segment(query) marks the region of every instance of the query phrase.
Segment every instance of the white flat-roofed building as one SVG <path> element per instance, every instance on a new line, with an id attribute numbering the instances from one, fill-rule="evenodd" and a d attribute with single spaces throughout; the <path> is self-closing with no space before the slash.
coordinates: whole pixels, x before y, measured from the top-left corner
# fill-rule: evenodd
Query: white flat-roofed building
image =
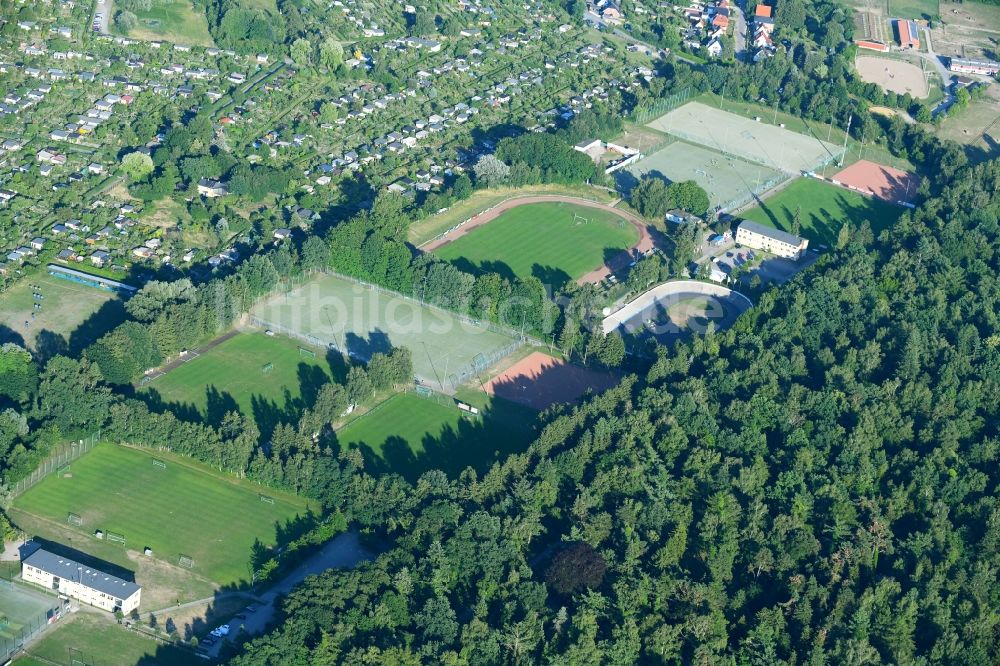
<path id="1" fill-rule="evenodd" d="M 54 554 L 38 547 L 22 560 L 22 579 L 110 612 L 117 610 L 127 614 L 139 607 L 142 586 L 87 566 L 74 560 Z"/>
<path id="2" fill-rule="evenodd" d="M 793 234 L 786 232 L 751 221 L 744 220 L 739 225 L 736 236 L 736 243 L 767 252 L 783 258 L 797 259 L 801 257 L 808 245 L 809 241 Z"/>
<path id="3" fill-rule="evenodd" d="M 992 76 L 1000 72 L 1000 62 L 984 60 L 976 60 L 961 58 L 951 58 L 949 65 L 949 69 L 954 72 L 975 74 Z"/>

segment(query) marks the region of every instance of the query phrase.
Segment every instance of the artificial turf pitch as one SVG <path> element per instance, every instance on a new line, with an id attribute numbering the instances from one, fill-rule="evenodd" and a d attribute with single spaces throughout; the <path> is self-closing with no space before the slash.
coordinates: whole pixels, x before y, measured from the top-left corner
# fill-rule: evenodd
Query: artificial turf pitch
<path id="1" fill-rule="evenodd" d="M 150 450 L 138 450 L 111 444 L 102 444 L 73 462 L 69 479 L 61 474 L 52 474 L 20 496 L 14 503 L 15 508 L 88 535 L 99 529 L 125 535 L 127 549 L 140 552 L 148 545 L 155 556 L 176 566 L 181 553 L 194 558 L 192 570 L 222 585 L 245 581 L 248 577 L 248 564 L 256 539 L 266 546 L 276 543 L 276 526 L 306 513 L 306 501 L 214 472 L 195 462 Z M 83 517 L 83 525 L 78 527 L 67 524 L 67 515 L 71 512 Z M 153 465 L 154 457 L 166 461 L 166 469 Z M 260 501 L 261 492 L 274 498 L 273 504 Z"/>
<path id="2" fill-rule="evenodd" d="M 848 222 L 856 229 L 867 219 L 875 235 L 895 223 L 902 213 L 903 209 L 876 198 L 866 196 L 811 178 L 800 178 L 764 201 L 760 205 L 741 214 L 742 218 L 787 231 L 792 231 L 794 218 L 798 210 L 800 225 L 800 235 L 815 243 L 834 245 L 841 228 Z"/>
<path id="3" fill-rule="evenodd" d="M 607 211 L 565 203 L 537 203 L 515 207 L 488 223 L 434 250 L 439 257 L 474 272 L 498 272 L 508 278 L 534 276 L 555 287 L 578 278 L 603 265 L 609 256 L 634 245 L 639 240 L 638 231 L 621 217 Z"/>
<path id="4" fill-rule="evenodd" d="M 445 397 L 425 398 L 412 393 L 402 393 L 394 396 L 338 431 L 337 440 L 342 447 L 360 449 L 373 471 L 395 472 L 412 481 L 425 471 L 438 468 L 453 476 L 470 466 L 481 472 L 486 471 L 494 461 L 512 452 L 523 450 L 531 439 L 532 413 L 508 402 L 483 407 L 483 416 L 471 416 L 459 409 Z"/>
<path id="5" fill-rule="evenodd" d="M 218 421 L 219 413 L 208 414 L 209 410 L 217 412 L 236 407 L 245 415 L 255 415 L 255 403 L 259 412 L 261 404 L 272 404 L 285 411 L 286 406 L 297 410 L 305 406 L 302 402 L 303 391 L 314 392 L 318 387 L 334 378 L 323 350 L 308 348 L 316 357 L 299 351 L 307 345 L 283 336 L 268 336 L 261 332 L 238 334 L 157 378 L 142 389 L 146 393 L 156 393 L 163 402 L 180 407 L 192 407 L 212 421 Z M 265 374 L 264 367 L 268 364 L 272 366 Z"/>

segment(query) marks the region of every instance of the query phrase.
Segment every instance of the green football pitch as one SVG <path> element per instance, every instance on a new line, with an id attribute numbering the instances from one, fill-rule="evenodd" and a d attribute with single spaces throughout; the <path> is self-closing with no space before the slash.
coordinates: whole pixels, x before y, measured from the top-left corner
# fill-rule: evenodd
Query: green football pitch
<path id="1" fill-rule="evenodd" d="M 742 218 L 791 232 L 796 212 L 799 211 L 800 235 L 813 242 L 832 246 L 836 241 L 838 233 L 845 223 L 850 223 L 856 229 L 864 220 L 868 221 L 875 235 L 893 224 L 901 216 L 903 209 L 873 197 L 869 197 L 811 178 L 799 178 L 760 205 L 741 214 Z"/>
<path id="2" fill-rule="evenodd" d="M 361 449 L 368 465 L 378 471 L 397 473 L 412 481 L 429 469 L 441 469 L 453 477 L 469 466 L 482 473 L 496 460 L 510 453 L 523 450 L 531 439 L 534 413 L 513 404 L 497 401 L 487 405 L 480 393 L 477 399 L 465 396 L 470 403 L 474 402 L 483 411 L 481 416 L 468 415 L 444 397 L 425 398 L 412 393 L 403 393 L 392 397 L 338 431 L 337 438 L 341 446 Z"/>
<path id="3" fill-rule="evenodd" d="M 150 382 L 141 390 L 148 395 L 156 395 L 166 404 L 182 408 L 193 408 L 211 422 L 218 422 L 226 411 L 236 409 L 247 416 L 257 416 L 258 425 L 263 428 L 269 424 L 260 422 L 264 414 L 274 411 L 297 412 L 304 408 L 303 393 L 313 393 L 323 384 L 333 380 L 343 381 L 346 370 L 346 365 L 337 364 L 333 373 L 323 350 L 311 347 L 283 336 L 268 336 L 261 332 L 238 334 Z"/>
<path id="4" fill-rule="evenodd" d="M 124 535 L 127 549 L 140 552 L 150 546 L 155 557 L 176 565 L 182 553 L 194 559 L 192 571 L 223 585 L 247 580 L 252 548 L 257 540 L 267 546 L 275 544 L 277 527 L 306 513 L 307 505 L 303 500 L 217 473 L 200 464 L 156 451 L 137 450 L 110 444 L 102 444 L 72 463 L 70 478 L 57 474 L 50 475 L 16 499 L 13 508 L 53 522 L 52 538 L 58 540 L 64 527 L 90 536 L 98 529 Z M 82 526 L 66 524 L 69 512 L 82 517 Z M 260 492 L 275 498 L 273 504 L 261 501 Z M 165 468 L 153 464 L 154 459 L 165 460 Z"/>
<path id="5" fill-rule="evenodd" d="M 608 211 L 559 202 L 527 204 L 513 208 L 493 220 L 438 248 L 435 253 L 441 258 L 473 272 L 497 272 L 508 277 L 536 276 L 545 283 L 558 287 L 602 266 L 610 255 L 635 245 L 639 239 L 638 231 L 621 217 Z"/>

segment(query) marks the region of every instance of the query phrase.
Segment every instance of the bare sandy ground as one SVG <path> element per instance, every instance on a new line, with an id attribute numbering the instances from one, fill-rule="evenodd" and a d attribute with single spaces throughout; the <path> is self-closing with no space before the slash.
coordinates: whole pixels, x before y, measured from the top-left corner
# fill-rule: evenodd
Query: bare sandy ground
<path id="1" fill-rule="evenodd" d="M 875 83 L 884 90 L 902 94 L 908 93 L 915 98 L 926 98 L 929 93 L 928 85 L 921 67 L 905 61 L 868 56 L 857 56 L 855 65 L 860 76 L 864 81 Z"/>

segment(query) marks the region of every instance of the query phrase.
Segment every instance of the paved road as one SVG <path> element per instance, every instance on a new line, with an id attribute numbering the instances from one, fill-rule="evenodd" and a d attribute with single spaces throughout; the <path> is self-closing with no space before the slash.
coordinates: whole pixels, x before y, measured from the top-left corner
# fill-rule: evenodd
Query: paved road
<path id="1" fill-rule="evenodd" d="M 110 34 L 110 28 L 113 9 L 113 0 L 97 0 L 95 19 L 96 17 L 96 13 L 102 13 L 102 18 L 99 23 L 100 24 L 100 28 L 99 32 L 103 34 Z M 89 25 L 87 29 L 91 29 Z"/>
<path id="2" fill-rule="evenodd" d="M 934 116 L 948 109 L 955 101 L 948 84 L 951 79 L 952 74 L 944 65 L 939 55 L 934 52 L 930 31 L 931 30 L 924 28 L 924 36 L 927 52 L 916 52 L 920 57 L 929 62 L 935 67 L 941 79 L 943 88 L 944 98 L 932 111 Z"/>
<path id="3" fill-rule="evenodd" d="M 246 620 L 230 618 L 231 636 L 235 636 L 242 624 L 243 631 L 249 634 L 258 634 L 264 632 L 276 613 L 275 602 L 279 596 L 285 595 L 307 577 L 335 568 L 352 568 L 365 561 L 372 559 L 375 556 L 361 545 L 358 533 L 352 531 L 338 535 L 326 543 L 321 549 L 300 565 L 283 579 L 260 596 L 261 601 L 253 613 L 246 613 Z M 213 645 L 207 653 L 213 658 L 217 657 L 224 641 L 220 640 Z"/>
<path id="4" fill-rule="evenodd" d="M 602 328 L 605 334 L 625 327 L 639 315 L 648 316 L 649 312 L 659 304 L 675 302 L 690 295 L 698 295 L 725 300 L 731 307 L 741 313 L 755 305 L 748 297 L 741 293 L 717 284 L 691 280 L 673 280 L 653 287 L 604 319 L 602 323 Z M 709 318 L 720 320 L 726 318 L 728 310 L 719 307 Z M 643 325 L 641 318 L 637 326 Z"/>
<path id="5" fill-rule="evenodd" d="M 750 55 L 747 51 L 747 44 L 749 37 L 749 27 L 745 17 L 744 4 L 741 0 L 733 9 L 736 16 L 734 32 L 734 38 L 735 58 L 740 61 L 750 61 Z"/>
<path id="6" fill-rule="evenodd" d="M 247 599 L 248 603 L 259 601 L 259 598 L 249 592 L 237 591 L 231 591 L 204 598 L 170 606 L 160 609 L 150 611 L 146 611 L 140 614 L 140 622 L 148 622 L 150 616 L 160 616 L 164 614 L 168 614 L 173 611 L 181 610 L 203 604 L 219 601 L 225 599 L 239 597 Z"/>

